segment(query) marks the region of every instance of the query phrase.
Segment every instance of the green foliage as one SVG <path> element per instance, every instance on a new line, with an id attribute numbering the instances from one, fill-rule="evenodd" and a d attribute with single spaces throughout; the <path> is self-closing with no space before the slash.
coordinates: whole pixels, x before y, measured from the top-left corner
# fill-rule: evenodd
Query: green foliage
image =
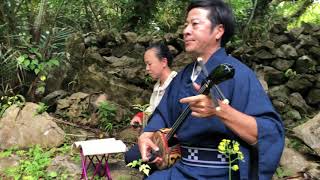
<path id="1" fill-rule="evenodd" d="M 59 67 L 60 63 L 59 62 L 56 58 L 48 59 L 50 60 L 43 59 L 43 57 L 37 48 L 30 48 L 30 53 L 32 54 L 28 56 L 27 54 L 20 55 L 17 59 L 17 62 L 23 69 L 34 72 L 36 74 L 34 75 L 43 74 L 48 74 L 49 71 L 54 67 Z"/>
<path id="2" fill-rule="evenodd" d="M 1 84 L 3 87 L 2 91 L 5 91 L 4 88 L 5 90 L 4 86 L 8 87 L 9 86 L 8 83 L 19 79 L 19 74 L 16 73 L 16 62 L 15 60 L 19 53 L 18 51 L 12 48 L 8 48 L 0 44 L 0 70 Z"/>
<path id="3" fill-rule="evenodd" d="M 284 17 L 289 17 L 295 13 L 299 8 L 302 4 L 303 6 L 304 1 L 283 1 L 276 6 L 276 11 L 277 9 L 276 13 Z"/>
<path id="4" fill-rule="evenodd" d="M 238 25 L 238 27 L 243 27 L 243 25 L 245 25 L 249 19 L 250 13 L 251 15 L 252 8 L 253 6 L 252 1 L 244 0 L 228 0 L 227 2 L 229 3 L 232 8 L 234 15 L 236 19 L 236 21 Z"/>
<path id="5" fill-rule="evenodd" d="M 64 145 L 56 149 L 58 150 L 55 150 L 59 153 L 63 154 L 67 154 L 70 153 L 72 146 L 67 144 L 62 144 Z"/>
<path id="6" fill-rule="evenodd" d="M 11 179 L 30 179 L 34 180 L 41 179 L 58 179 L 65 180 L 70 179 L 70 174 L 64 169 L 58 169 L 58 171 L 46 171 L 51 162 L 53 157 L 60 155 L 63 156 L 67 155 L 71 155 L 71 159 L 80 164 L 80 156 L 77 154 L 74 155 L 70 154 L 71 150 L 71 145 L 65 144 L 63 146 L 56 148 L 51 148 L 50 150 L 46 150 L 39 147 L 39 145 L 34 146 L 26 150 L 15 148 L 17 147 L 10 148 L 6 150 L 0 152 L 0 158 L 4 158 L 8 157 L 13 156 L 19 157 L 20 161 L 18 166 L 14 167 L 8 167 L 3 171 L 5 176 L 2 178 Z"/>
<path id="7" fill-rule="evenodd" d="M 50 176 L 45 171 L 46 167 L 50 164 L 53 153 L 52 151 L 45 151 L 38 146 L 31 148 L 27 151 L 23 151 L 23 150 L 19 151 L 20 155 L 24 156 L 24 159 L 20 160 L 19 166 L 8 168 L 4 171 L 8 177 L 12 177 L 15 179 L 37 179 Z"/>
<path id="8" fill-rule="evenodd" d="M 187 5 L 187 1 L 182 1 L 167 0 L 163 1 L 158 1 L 156 5 L 156 11 L 154 15 L 154 19 L 149 24 L 153 31 L 171 32 L 176 30 L 178 26 L 179 25 L 183 24 L 185 16 L 185 9 Z M 157 26 L 151 26 L 153 25 L 159 25 Z"/>
<path id="9" fill-rule="evenodd" d="M 288 144 L 288 147 L 291 148 L 292 148 L 298 151 L 303 150 L 304 146 L 303 142 L 300 140 L 296 138 L 292 139 L 291 138 Z"/>
<path id="10" fill-rule="evenodd" d="M 38 102 L 38 106 L 36 110 L 36 114 L 41 114 L 46 111 L 47 111 L 48 107 L 45 103 L 40 102 L 39 104 Z"/>
<path id="11" fill-rule="evenodd" d="M 300 27 L 302 24 L 303 23 L 311 23 L 315 24 L 320 25 L 320 3 L 315 3 L 308 7 L 306 12 L 301 15 L 296 21 L 291 23 L 288 25 L 288 29 L 291 29 L 296 27 Z"/>
<path id="12" fill-rule="evenodd" d="M 63 146 L 56 148 L 54 147 L 49 150 L 40 148 L 39 145 L 34 146 L 28 149 L 18 149 L 17 147 L 13 147 L 2 151 L 0 149 L 0 159 L 5 158 L 11 157 L 15 157 L 19 159 L 19 163 L 18 166 L 12 167 L 5 167 L 0 174 L 0 178 L 7 179 L 30 179 L 34 180 L 43 179 L 55 179 L 66 180 L 71 179 L 73 173 L 63 168 L 58 168 L 57 171 L 47 171 L 48 167 L 51 162 L 53 157 L 70 155 L 72 160 L 76 162 L 76 163 L 80 163 L 80 157 L 78 153 L 72 155 L 71 150 L 72 146 L 68 144 L 64 144 Z"/>
<path id="13" fill-rule="evenodd" d="M 13 154 L 14 151 L 16 151 L 16 148 L 14 147 L 7 149 L 4 151 L 0 151 L 0 158 L 3 158 L 8 157 Z"/>
<path id="14" fill-rule="evenodd" d="M 13 105 L 17 105 L 18 107 L 22 107 L 25 103 L 25 98 L 21 95 L 16 95 L 14 96 L 2 96 L 0 100 L 0 117 L 2 117 L 2 116 L 7 108 L 8 108 Z"/>
<path id="15" fill-rule="evenodd" d="M 136 109 L 141 112 L 145 112 L 146 110 L 149 106 L 149 104 L 145 104 L 143 105 L 139 104 L 136 104 L 132 105 L 134 110 L 135 109 Z"/>
<path id="16" fill-rule="evenodd" d="M 292 173 L 286 170 L 282 167 L 278 167 L 276 170 L 276 173 L 275 173 L 278 178 L 283 178 L 293 175 Z"/>
<path id="17" fill-rule="evenodd" d="M 98 109 L 98 114 L 100 122 L 100 127 L 108 132 L 111 132 L 113 130 L 115 123 L 114 118 L 115 120 L 116 110 L 116 109 L 114 105 L 107 101 L 102 101 L 99 106 Z"/>
<path id="18" fill-rule="evenodd" d="M 22 69 L 24 70 L 33 72 L 39 79 L 35 79 L 36 82 L 37 80 L 36 89 L 36 93 L 39 94 L 44 94 L 46 85 L 45 81 L 47 76 L 52 69 L 56 67 L 59 67 L 60 63 L 56 56 L 50 59 L 46 59 L 43 54 L 42 54 L 38 48 L 29 48 L 29 50 L 28 54 L 24 54 L 20 55 L 17 59 L 18 66 Z"/>
<path id="19" fill-rule="evenodd" d="M 307 7 L 306 11 L 300 16 L 296 19 L 295 20 L 288 24 L 288 29 L 291 29 L 296 27 L 300 27 L 303 22 L 307 23 L 320 24 L 320 3 L 318 2 L 314 2 L 311 6 Z M 281 3 L 276 6 L 275 7 L 275 14 L 279 17 L 289 18 L 293 15 L 298 11 L 300 7 L 304 5 L 304 1 L 282 1 Z"/>
<path id="20" fill-rule="evenodd" d="M 231 176 L 232 176 L 231 170 L 236 171 L 240 168 L 239 167 L 237 164 L 232 164 L 235 162 L 239 160 L 243 161 L 244 157 L 242 152 L 240 150 L 240 145 L 237 141 L 233 140 L 232 141 L 228 139 L 223 139 L 219 144 L 218 149 L 219 153 L 223 154 L 228 157 L 229 161 L 229 180 L 231 180 Z"/>
<path id="21" fill-rule="evenodd" d="M 138 167 L 139 167 L 139 171 L 144 173 L 145 175 L 149 176 L 150 169 L 151 169 L 149 165 L 145 163 L 143 163 L 142 159 L 138 159 L 140 160 L 135 160 L 131 162 L 126 165 L 128 167 L 133 167 L 131 168 Z"/>
<path id="22" fill-rule="evenodd" d="M 289 78 L 294 77 L 297 75 L 296 71 L 291 70 L 293 69 L 288 69 L 287 71 L 286 69 L 285 75 L 284 73 L 285 77 Z"/>

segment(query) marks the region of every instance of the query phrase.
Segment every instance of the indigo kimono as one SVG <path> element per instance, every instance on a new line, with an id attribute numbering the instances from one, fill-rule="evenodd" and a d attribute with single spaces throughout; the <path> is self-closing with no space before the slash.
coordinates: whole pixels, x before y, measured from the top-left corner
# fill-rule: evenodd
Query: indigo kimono
<path id="1" fill-rule="evenodd" d="M 253 179 L 252 174 L 256 173 L 255 177 L 259 176 L 259 180 L 270 180 L 278 165 L 284 146 L 284 129 L 281 119 L 278 114 L 274 109 L 267 95 L 261 85 L 254 72 L 249 68 L 238 60 L 232 57 L 227 55 L 224 48 L 221 48 L 210 57 L 205 66 L 209 73 L 216 67 L 223 63 L 227 63 L 233 66 L 235 70 L 235 74 L 233 78 L 217 84 L 225 96 L 230 102 L 231 106 L 241 112 L 254 117 L 256 119 L 258 131 L 258 142 L 254 145 L 250 145 L 243 141 L 222 122 L 218 117 L 198 118 L 189 115 L 176 133 L 178 140 L 181 145 L 210 148 L 217 148 L 217 146 L 222 139 L 226 139 L 237 140 L 240 144 L 240 149 L 243 153 L 244 157 L 244 161 L 239 161 L 239 171 L 233 172 L 232 179 L 239 179 L 244 180 L 249 179 Z M 170 85 L 160 103 L 153 114 L 149 123 L 144 130 L 146 132 L 152 132 L 165 127 L 171 127 L 175 121 L 187 105 L 179 102 L 180 99 L 190 96 L 198 95 L 197 91 L 193 88 L 192 82 L 190 78 L 195 61 L 185 67 L 175 78 Z M 168 169 L 154 172 L 146 179 L 203 179 L 226 180 L 229 176 L 228 168 L 209 168 L 189 165 L 179 161 Z M 204 80 L 205 76 L 202 71 L 195 81 L 199 84 Z"/>

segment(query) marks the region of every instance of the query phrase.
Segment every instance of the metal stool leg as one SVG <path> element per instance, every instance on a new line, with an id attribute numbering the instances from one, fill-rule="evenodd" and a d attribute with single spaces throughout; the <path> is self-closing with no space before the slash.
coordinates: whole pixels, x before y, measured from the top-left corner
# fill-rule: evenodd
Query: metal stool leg
<path id="1" fill-rule="evenodd" d="M 87 171 L 92 163 L 92 165 L 94 169 L 94 171 L 91 179 L 93 180 L 96 175 L 98 174 L 100 177 L 105 176 L 107 180 L 112 180 L 109 166 L 108 161 L 109 155 L 102 155 L 101 160 L 98 155 L 88 156 L 84 156 L 82 150 L 80 150 L 81 159 L 82 163 L 82 172 L 81 179 L 83 179 L 88 180 L 88 176 Z M 96 165 L 95 162 L 95 158 L 96 160 Z M 102 170 L 103 172 L 100 171 Z"/>
<path id="2" fill-rule="evenodd" d="M 87 173 L 86 162 L 86 158 L 83 154 L 82 149 L 80 149 L 81 160 L 82 164 L 82 172 L 81 179 L 85 178 L 85 180 L 88 180 Z"/>

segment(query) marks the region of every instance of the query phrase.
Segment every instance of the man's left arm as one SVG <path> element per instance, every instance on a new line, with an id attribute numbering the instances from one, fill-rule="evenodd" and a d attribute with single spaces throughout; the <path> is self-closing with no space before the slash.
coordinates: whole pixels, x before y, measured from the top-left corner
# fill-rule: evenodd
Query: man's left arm
<path id="1" fill-rule="evenodd" d="M 229 128 L 242 139 L 249 144 L 256 144 L 258 137 L 258 131 L 256 119 L 252 116 L 243 113 L 235 109 L 229 105 L 225 104 L 221 101 L 218 102 L 221 108 L 219 111 L 217 111 L 210 97 L 205 95 L 198 95 L 196 96 L 188 97 L 180 100 L 181 103 L 189 103 L 192 111 L 192 116 L 199 117 L 203 117 L 218 116 L 223 122 Z"/>

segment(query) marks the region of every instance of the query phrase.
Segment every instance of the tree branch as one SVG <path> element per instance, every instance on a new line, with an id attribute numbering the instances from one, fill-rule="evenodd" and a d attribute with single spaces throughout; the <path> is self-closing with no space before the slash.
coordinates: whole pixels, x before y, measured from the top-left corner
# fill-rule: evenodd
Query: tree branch
<path id="1" fill-rule="evenodd" d="M 289 19 L 295 19 L 301 16 L 313 2 L 313 0 L 305 0 L 304 2 L 295 13 L 290 16 Z"/>

